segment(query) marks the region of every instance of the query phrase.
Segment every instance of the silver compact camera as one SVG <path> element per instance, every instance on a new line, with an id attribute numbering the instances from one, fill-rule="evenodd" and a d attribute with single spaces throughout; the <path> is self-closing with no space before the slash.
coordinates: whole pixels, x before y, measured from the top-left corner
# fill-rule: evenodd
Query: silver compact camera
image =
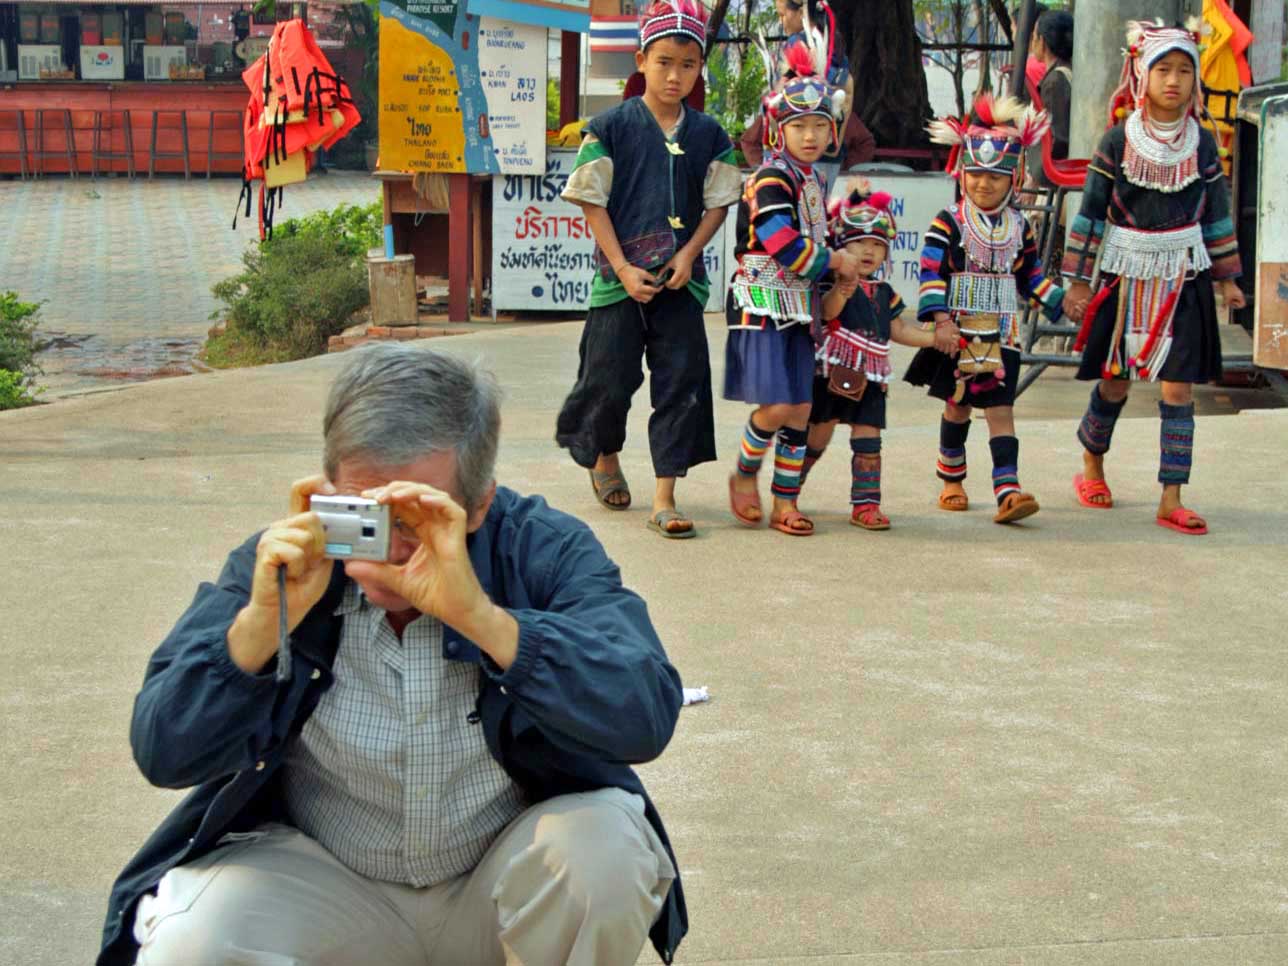
<path id="1" fill-rule="evenodd" d="M 331 559 L 381 561 L 388 561 L 392 531 L 391 506 L 358 496 L 337 496 L 313 495 L 310 499 L 310 510 L 317 514 L 324 528 L 326 541 L 325 556 Z"/>

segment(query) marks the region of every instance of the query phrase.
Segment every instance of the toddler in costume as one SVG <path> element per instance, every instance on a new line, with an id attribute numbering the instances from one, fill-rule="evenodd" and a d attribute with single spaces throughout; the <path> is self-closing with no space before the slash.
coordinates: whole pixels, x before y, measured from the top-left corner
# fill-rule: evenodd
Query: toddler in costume
<path id="1" fill-rule="evenodd" d="M 597 500 L 608 510 L 627 510 L 632 499 L 619 462 L 632 397 L 644 382 L 642 359 L 649 365 L 652 410 L 648 432 L 656 483 L 648 528 L 668 539 L 692 538 L 697 532 L 693 520 L 676 507 L 675 482 L 692 467 L 715 459 L 711 377 L 703 311 L 710 287 L 701 252 L 724 221 L 726 208 L 738 200 L 742 186 L 731 143 L 720 125 L 706 114 L 687 109 L 683 103 L 700 76 L 705 40 L 705 11 L 693 0 L 657 0 L 642 13 L 636 64 L 645 77 L 645 91 L 590 121 L 562 197 L 581 206 L 596 243 L 596 272 L 581 341 L 579 375 L 557 418 L 556 439 L 589 474 Z"/>
<path id="2" fill-rule="evenodd" d="M 1181 504 L 1180 488 L 1189 482 L 1194 430 L 1192 384 L 1220 378 L 1222 368 L 1214 286 L 1230 307 L 1242 307 L 1246 301 L 1235 280 L 1242 271 L 1230 211 L 1229 192 L 1215 138 L 1198 123 L 1203 111 L 1198 75 L 1201 42 L 1194 25 L 1184 28 L 1131 21 L 1121 84 L 1110 104 L 1110 124 L 1088 168 L 1081 210 L 1072 225 L 1062 271 L 1069 280 L 1070 303 L 1084 307 L 1083 323 L 1074 347 L 1083 351 L 1078 379 L 1097 380 L 1077 435 L 1084 448 L 1082 472 L 1073 478 L 1079 503 L 1100 510 L 1113 506 L 1102 463 L 1133 380 L 1161 381 L 1160 502 L 1155 519 L 1159 525 L 1191 536 L 1208 532 L 1205 520 Z"/>
<path id="3" fill-rule="evenodd" d="M 891 197 L 883 192 L 872 193 L 869 183 L 861 179 L 851 183 L 851 195 L 835 206 L 831 227 L 832 243 L 855 257 L 859 273 L 849 282 L 837 282 L 822 299 L 822 319 L 827 320 L 820 333 L 802 484 L 830 442 L 838 423 L 851 427 L 852 477 L 850 496 L 851 524 L 869 530 L 888 530 L 891 522 L 881 511 L 881 432 L 886 426 L 886 399 L 892 370 L 889 357 L 889 342 L 922 347 L 938 346 L 944 352 L 956 351 L 958 330 L 950 323 L 932 332 L 901 318 L 904 301 L 881 276 L 889 277 L 889 247 L 898 230 L 889 206 Z"/>
<path id="4" fill-rule="evenodd" d="M 740 524 L 757 528 L 763 519 L 757 484 L 759 470 L 771 444 L 775 448 L 770 527 L 791 535 L 812 535 L 814 525 L 797 507 L 813 387 L 815 345 L 811 330 L 819 318 L 819 281 L 831 269 L 843 280 L 854 277 L 857 260 L 846 251 L 831 251 L 827 245 L 827 217 L 823 181 L 814 165 L 837 137 L 836 127 L 845 92 L 824 82 L 807 46 L 795 45 L 787 54 L 791 70 L 782 87 L 765 98 L 767 161 L 747 180 L 738 210 L 735 254 L 738 262 L 727 305 L 725 399 L 745 401 L 757 406 L 744 429 L 735 470 L 729 481 L 731 510 Z"/>
<path id="5" fill-rule="evenodd" d="M 919 350 L 904 377 L 910 384 L 928 386 L 930 395 L 945 401 L 937 474 L 944 484 L 937 505 L 947 511 L 966 511 L 969 504 L 963 485 L 967 473 L 966 444 L 973 407 L 984 409 L 989 429 L 997 523 L 1013 523 L 1039 511 L 1037 500 L 1021 489 L 1018 476 L 1019 441 L 1015 434 L 1013 407 L 1020 369 L 1019 326 L 1022 299 L 1035 301 L 1051 321 L 1061 317 L 1064 291 L 1043 275 L 1033 231 L 1012 201 L 1023 178 L 1024 149 L 1038 143 L 1049 125 L 1045 113 L 1026 108 L 1011 97 L 998 101 L 987 93 L 976 100 L 970 124 L 950 119 L 930 124 L 931 140 L 955 147 L 950 165 L 961 182 L 961 200 L 936 216 L 926 234 L 922 254 L 918 319 L 937 328 L 954 322 L 961 330 L 956 360 L 934 349 Z"/>

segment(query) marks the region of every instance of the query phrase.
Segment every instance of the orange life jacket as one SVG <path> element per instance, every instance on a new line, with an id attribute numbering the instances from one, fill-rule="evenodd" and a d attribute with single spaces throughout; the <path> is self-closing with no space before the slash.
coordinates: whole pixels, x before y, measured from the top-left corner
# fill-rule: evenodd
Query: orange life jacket
<path id="1" fill-rule="evenodd" d="M 238 202 L 239 213 L 244 201 L 246 217 L 250 217 L 254 181 L 261 181 L 259 196 L 260 238 L 271 237 L 273 212 L 281 200 L 281 184 L 302 179 L 312 167 L 314 151 L 334 145 L 361 121 L 348 86 L 334 71 L 307 26 L 299 19 L 277 24 L 266 53 L 244 70 L 242 76 L 250 95 L 243 121 L 244 143 L 243 187 Z"/>

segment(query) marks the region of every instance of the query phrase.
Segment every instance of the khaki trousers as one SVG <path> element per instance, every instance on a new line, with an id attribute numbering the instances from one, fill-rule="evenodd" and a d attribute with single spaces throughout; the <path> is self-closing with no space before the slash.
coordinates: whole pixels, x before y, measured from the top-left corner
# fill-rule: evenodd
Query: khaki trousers
<path id="1" fill-rule="evenodd" d="M 136 966 L 478 966 L 496 964 L 607 966 L 635 963 L 676 874 L 664 847 L 643 815 L 643 799 L 615 788 L 554 798 L 530 808 L 505 829 L 471 873 L 425 889 L 364 878 L 348 869 L 317 843 L 289 825 L 269 824 L 249 833 L 228 836 L 210 855 L 170 871 L 140 904 L 133 931 L 141 946 Z"/>

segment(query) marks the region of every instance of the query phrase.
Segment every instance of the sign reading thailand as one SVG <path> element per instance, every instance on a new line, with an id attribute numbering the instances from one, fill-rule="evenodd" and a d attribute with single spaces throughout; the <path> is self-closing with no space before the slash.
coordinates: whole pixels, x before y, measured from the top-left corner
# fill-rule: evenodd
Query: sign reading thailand
<path id="1" fill-rule="evenodd" d="M 542 28 L 467 14 L 462 0 L 382 0 L 379 62 L 380 162 L 383 169 L 413 172 L 534 174 L 545 169 L 546 30 Z"/>
<path id="2" fill-rule="evenodd" d="M 493 297 L 496 310 L 548 310 L 581 311 L 588 307 L 594 270 L 594 239 L 580 208 L 559 197 L 575 163 L 575 150 L 549 150 L 543 175 L 501 176 L 493 180 L 492 271 Z M 712 285 L 706 311 L 722 311 L 727 272 L 724 235 L 727 229 L 720 229 L 704 251 L 705 268 Z"/>

